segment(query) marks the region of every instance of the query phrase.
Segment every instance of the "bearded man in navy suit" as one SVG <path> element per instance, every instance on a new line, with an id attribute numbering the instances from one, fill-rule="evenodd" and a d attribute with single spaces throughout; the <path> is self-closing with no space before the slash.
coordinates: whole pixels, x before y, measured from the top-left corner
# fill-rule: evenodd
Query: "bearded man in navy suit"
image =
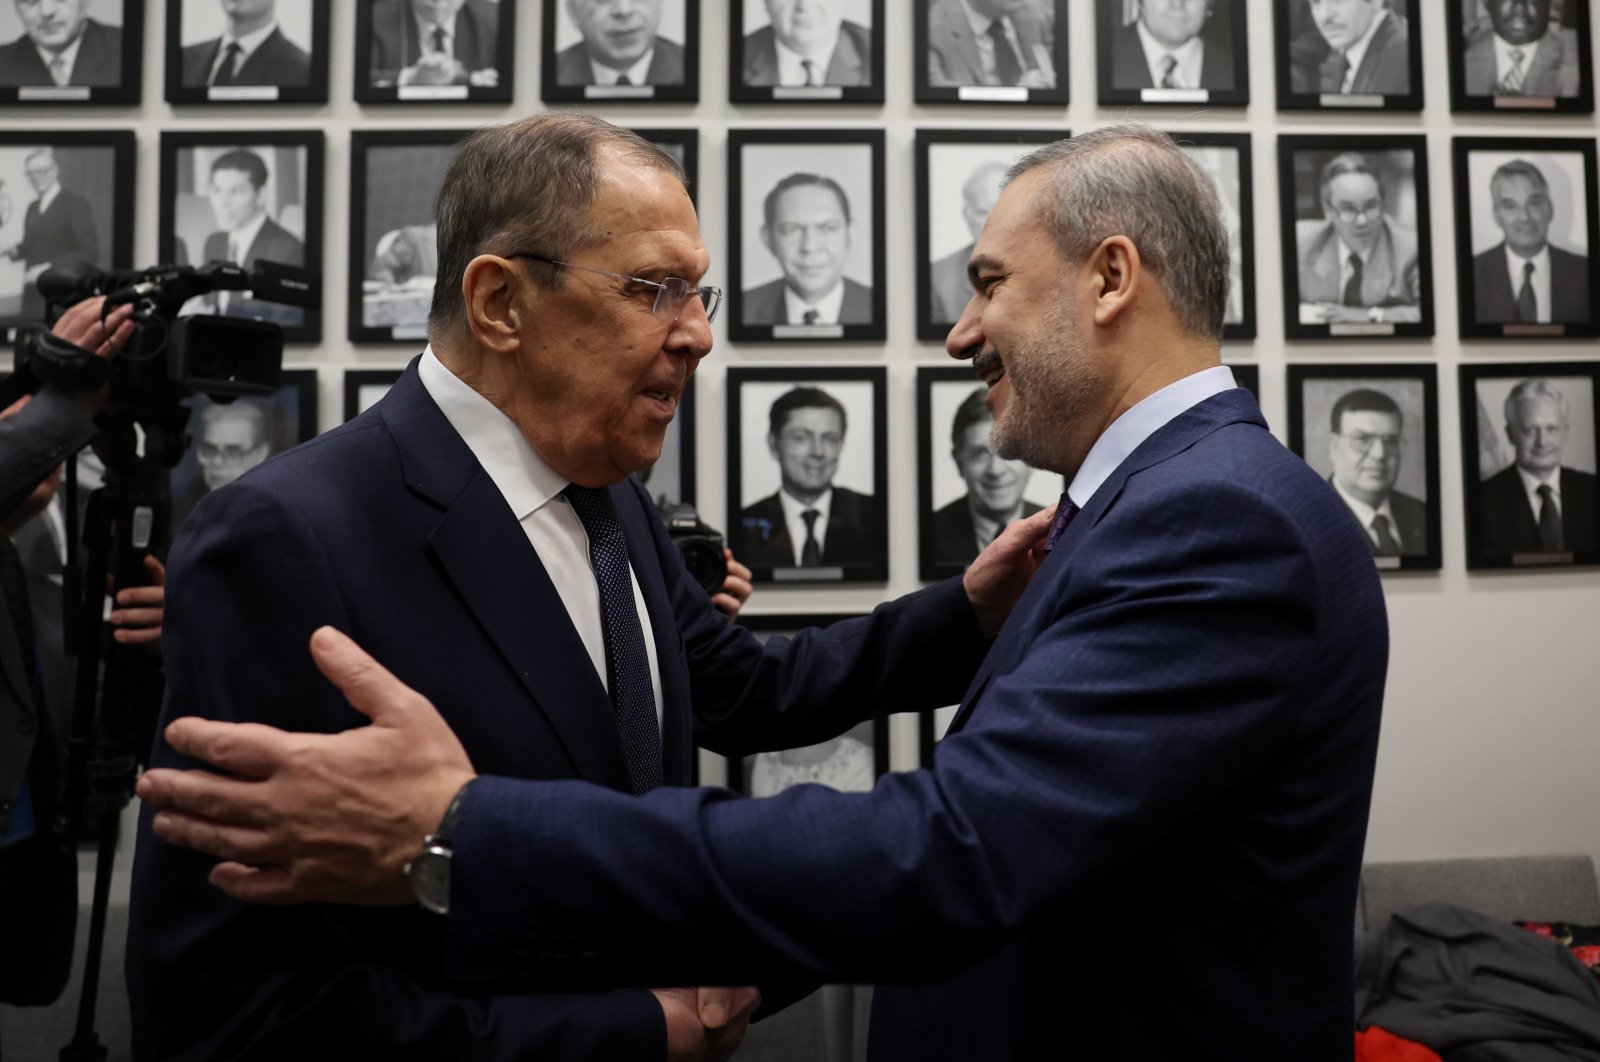
<path id="1" fill-rule="evenodd" d="M 161 832 L 228 860 L 212 873 L 231 894 L 258 899 L 347 897 L 401 903 L 410 894 L 400 867 L 456 803 L 448 947 L 450 967 L 494 984 L 573 971 L 634 981 L 802 972 L 834 980 L 875 982 L 870 1052 L 880 1059 L 1035 1059 L 1070 1054 L 1087 1062 L 1235 1062 L 1242 1058 L 1348 1062 L 1353 1021 L 1353 924 L 1389 652 L 1383 593 L 1365 539 L 1330 486 L 1272 437 L 1254 400 L 1219 362 L 1229 255 L 1214 184 L 1169 137 L 1142 126 L 1120 126 L 1055 143 L 1023 159 L 988 219 L 971 260 L 975 294 L 946 342 L 988 385 L 996 452 L 1066 476 L 1070 483 L 1035 574 L 1019 597 L 976 598 L 981 629 L 998 632 L 929 768 L 883 775 L 869 794 L 802 786 L 756 801 L 715 789 L 627 796 L 592 786 L 511 781 L 467 761 L 428 705 L 332 631 L 318 637 L 319 658 L 380 724 L 330 740 L 186 720 L 167 734 L 180 747 L 264 780 L 241 786 L 217 775 L 146 774 L 140 794 L 171 806 Z M 1013 557 L 1045 515 L 1013 523 L 962 577 L 970 587 Z M 884 709 L 867 702 L 846 709 L 859 720 Z"/>

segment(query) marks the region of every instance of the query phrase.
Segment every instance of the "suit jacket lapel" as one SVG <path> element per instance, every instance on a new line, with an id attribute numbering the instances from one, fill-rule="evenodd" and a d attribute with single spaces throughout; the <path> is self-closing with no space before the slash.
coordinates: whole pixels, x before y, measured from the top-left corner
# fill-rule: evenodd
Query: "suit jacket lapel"
<path id="1" fill-rule="evenodd" d="M 560 598 L 502 495 L 422 386 L 414 361 L 379 409 L 402 455 L 407 485 L 444 510 L 428 541 L 443 573 L 557 733 L 582 778 L 626 790 L 629 779 L 610 702 Z"/>

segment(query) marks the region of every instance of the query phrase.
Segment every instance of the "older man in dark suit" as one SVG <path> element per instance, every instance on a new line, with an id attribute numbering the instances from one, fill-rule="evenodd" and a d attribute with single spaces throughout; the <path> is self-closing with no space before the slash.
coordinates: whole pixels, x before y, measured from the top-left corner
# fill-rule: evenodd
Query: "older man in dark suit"
<path id="1" fill-rule="evenodd" d="M 309 54 L 284 36 L 277 22 L 275 0 L 219 0 L 225 20 L 224 35 L 183 47 L 181 59 L 181 78 L 184 86 L 273 85 L 283 87 L 308 86 L 311 82 L 311 63 Z"/>
<path id="2" fill-rule="evenodd" d="M 1557 553 L 1600 549 L 1600 482 L 1595 475 L 1563 465 L 1563 455 L 1571 428 L 1567 397 L 1548 379 L 1534 378 L 1519 382 L 1508 395 L 1504 407 L 1506 435 L 1516 453 L 1513 463 L 1480 484 L 1478 518 L 1483 550 L 1500 553 Z"/>
<path id="3" fill-rule="evenodd" d="M 1391 396 L 1370 388 L 1358 388 L 1338 397 L 1330 413 L 1329 455 L 1334 469 L 1329 480 L 1367 535 L 1374 556 L 1395 556 L 1428 552 L 1427 511 L 1424 501 L 1395 489 L 1402 459 L 1403 413 Z"/>
<path id="4" fill-rule="evenodd" d="M 87 0 L 14 0 L 25 34 L 0 46 L 0 86 L 117 86 L 122 80 L 122 30 L 87 17 Z"/>
<path id="5" fill-rule="evenodd" d="M 843 0 L 764 0 L 771 24 L 744 36 L 742 82 L 748 86 L 870 86 L 872 82 L 872 31 L 860 24 L 842 19 Z"/>
<path id="6" fill-rule="evenodd" d="M 467 85 L 490 86 L 498 84 L 498 38 L 500 6 L 483 0 L 375 0 L 371 10 L 370 77 L 374 85 Z"/>
<path id="7" fill-rule="evenodd" d="M 64 189 L 60 182 L 60 168 L 52 148 L 44 147 L 31 151 L 24 160 L 25 172 L 37 195 L 24 212 L 22 239 L 15 244 L 0 250 L 0 256 L 20 260 L 25 268 L 25 284 L 22 294 L 21 312 L 26 323 L 37 323 L 43 318 L 45 303 L 34 282 L 48 268 L 80 268 L 101 266 L 99 242 L 90 205 L 84 197 Z"/>
<path id="8" fill-rule="evenodd" d="M 1404 16 L 1390 5 L 1390 0 L 1305 0 L 1314 27 L 1298 35 L 1290 44 L 1291 87 L 1294 92 L 1336 95 L 1375 95 L 1406 94 L 1412 91 L 1410 77 L 1409 26 Z"/>
<path id="9" fill-rule="evenodd" d="M 929 3 L 927 52 L 929 85 L 935 87 L 986 86 L 1056 87 L 1057 76 L 1054 64 L 1054 10 L 1038 0 L 923 0 Z"/>
<path id="10" fill-rule="evenodd" d="M 1490 181 L 1490 202 L 1493 219 L 1504 234 L 1504 241 L 1473 257 L 1473 315 L 1478 322 L 1579 323 L 1593 319 L 1587 256 L 1559 248 L 1548 240 L 1555 209 L 1548 182 L 1540 168 L 1523 159 L 1514 159 L 1498 167 Z"/>
<path id="11" fill-rule="evenodd" d="M 657 34 L 661 13 L 661 0 L 565 0 L 566 11 L 584 39 L 557 54 L 557 83 L 563 85 L 681 85 L 686 79 L 684 47 Z"/>
<path id="12" fill-rule="evenodd" d="M 1137 18 L 1131 23 L 1117 26 L 1112 33 L 1112 83 L 1115 88 L 1132 89 L 1156 88 L 1230 90 L 1236 86 L 1231 22 L 1226 9 L 1231 0 L 1142 0 Z M 1116 17 L 1107 4 L 1104 17 Z"/>
<path id="13" fill-rule="evenodd" d="M 1416 233 L 1390 214 L 1380 173 L 1363 154 L 1347 151 L 1325 163 L 1318 184 L 1324 219 L 1307 219 L 1296 222 L 1299 316 L 1301 324 L 1340 322 L 1415 322 L 1421 318 L 1422 281 Z"/>
<path id="14" fill-rule="evenodd" d="M 837 181 L 825 175 L 801 172 L 783 177 L 764 198 L 761 240 L 781 267 L 782 278 L 740 292 L 740 317 L 746 325 L 795 325 L 870 324 L 873 319 L 872 288 L 843 274 L 851 239 L 853 220 L 848 196 Z"/>

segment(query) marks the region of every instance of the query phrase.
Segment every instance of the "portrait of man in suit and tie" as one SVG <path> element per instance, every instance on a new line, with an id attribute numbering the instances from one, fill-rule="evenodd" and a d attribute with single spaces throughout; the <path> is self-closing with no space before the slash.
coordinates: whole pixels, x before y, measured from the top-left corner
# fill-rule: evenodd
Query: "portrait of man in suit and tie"
<path id="1" fill-rule="evenodd" d="M 501 72 L 498 67 L 502 0 L 376 0 L 371 4 L 368 83 L 377 88 L 460 86 L 494 88 L 501 84 Z"/>
<path id="2" fill-rule="evenodd" d="M 881 61 L 881 43 L 875 52 L 872 13 L 883 8 L 878 0 L 739 0 L 743 16 L 737 86 L 756 90 L 809 88 L 874 89 L 881 100 L 882 85 L 876 83 Z M 844 97 L 862 98 L 846 91 Z M 759 92 L 750 98 L 764 98 Z"/>
<path id="3" fill-rule="evenodd" d="M 192 411 L 187 428 L 193 442 L 171 473 L 172 521 L 175 529 L 205 494 L 233 482 L 268 458 L 316 435 L 316 375 L 314 369 L 285 372 L 282 385 L 272 397 L 240 397 L 229 403 L 218 403 L 200 394 L 183 400 Z"/>
<path id="4" fill-rule="evenodd" d="M 1418 220 L 1422 215 L 1416 171 L 1419 151 L 1408 148 L 1380 149 L 1370 140 L 1361 141 L 1365 150 L 1319 150 L 1309 145 L 1328 145 L 1330 138 L 1285 139 L 1280 144 L 1281 165 L 1292 170 L 1293 184 L 1296 324 L 1317 328 L 1352 323 L 1420 323 L 1426 293 Z"/>
<path id="5" fill-rule="evenodd" d="M 873 323 L 873 295 L 871 285 L 846 275 L 856 230 L 872 231 L 852 210 L 851 199 L 839 180 L 824 173 L 803 171 L 788 174 L 772 185 L 762 201 L 759 243 L 777 264 L 781 277 L 742 291 L 740 319 L 747 326 L 787 326 L 865 325 Z"/>
<path id="6" fill-rule="evenodd" d="M 927 85 L 937 88 L 957 88 L 965 86 L 1010 87 L 1051 90 L 1058 87 L 1055 41 L 1056 6 L 1046 0 L 915 0 L 926 8 L 926 43 Z"/>
<path id="7" fill-rule="evenodd" d="M 109 87 L 121 85 L 123 43 L 121 26 L 89 15 L 90 0 L 0 0 L 13 9 L 22 29 L 20 35 L 0 45 L 0 86 Z"/>
<path id="8" fill-rule="evenodd" d="M 1159 103 L 1161 90 L 1206 90 L 1205 98 L 1232 99 L 1231 93 L 1245 81 L 1244 48 L 1238 49 L 1237 60 L 1234 45 L 1239 28 L 1234 16 L 1235 0 L 1139 0 L 1136 11 L 1124 16 L 1128 6 L 1123 0 L 1101 0 L 1099 15 L 1102 34 L 1109 39 L 1109 88 L 1141 95 L 1109 94 L 1108 102 L 1142 98 Z M 1181 98 L 1189 102 L 1195 97 L 1187 95 Z"/>
<path id="9" fill-rule="evenodd" d="M 1466 97 L 1536 97 L 1560 100 L 1580 97 L 1588 68 L 1587 41 L 1581 40 L 1575 26 L 1582 23 L 1572 17 L 1583 0 L 1454 0 L 1459 6 L 1462 50 L 1458 66 Z"/>
<path id="10" fill-rule="evenodd" d="M 1600 482 L 1596 476 L 1594 378 L 1546 376 L 1519 379 L 1482 376 L 1476 380 L 1480 428 L 1494 433 L 1490 439 L 1478 438 L 1478 476 L 1475 513 L 1469 514 L 1478 533 L 1474 554 L 1568 554 L 1600 550 Z"/>
<path id="11" fill-rule="evenodd" d="M 235 86 L 275 86 L 281 88 L 308 88 L 313 82 L 310 42 L 311 4 L 304 2 L 280 4 L 279 0 L 185 0 L 182 12 L 181 87 L 225 90 Z"/>
<path id="12" fill-rule="evenodd" d="M 1414 4 L 1415 0 L 1289 0 L 1289 38 L 1286 56 L 1280 56 L 1280 62 L 1287 60 L 1290 92 L 1321 97 L 1351 96 L 1356 97 L 1410 96 L 1416 89 L 1412 64 L 1411 22 L 1403 8 Z"/>
<path id="13" fill-rule="evenodd" d="M 1587 237 L 1590 220 L 1587 188 L 1592 178 L 1585 155 L 1577 151 L 1512 153 L 1469 150 L 1465 158 L 1470 229 L 1466 235 L 1472 252 L 1470 302 L 1463 300 L 1463 320 L 1470 325 L 1582 325 L 1594 322 Z M 1471 147 L 1457 142 L 1457 151 Z"/>
<path id="14" fill-rule="evenodd" d="M 1300 380 L 1307 416 L 1306 452 L 1313 467 L 1324 474 L 1362 528 L 1375 557 L 1398 557 L 1428 554 L 1433 548 L 1428 503 L 1425 497 L 1429 424 L 1422 423 L 1422 384 L 1415 380 L 1360 380 L 1327 378 Z M 1318 427 L 1326 430 L 1324 455 L 1314 453 Z M 1415 494 L 1398 486 L 1403 470 Z M 1327 411 L 1320 425 L 1310 423 L 1311 416 Z M 1411 418 L 1402 409 L 1402 401 L 1412 409 Z M 1325 463 L 1314 458 L 1325 455 Z"/>
<path id="15" fill-rule="evenodd" d="M 562 0 L 549 6 L 554 15 L 555 84 L 565 87 L 591 86 L 625 88 L 644 86 L 684 86 L 688 71 L 686 59 L 686 10 L 684 0 Z"/>
<path id="16" fill-rule="evenodd" d="M 103 216 L 104 210 L 92 208 L 86 196 L 63 187 L 59 152 L 82 150 L 39 146 L 22 150 L 22 170 L 33 195 L 22 212 L 20 232 L 12 242 L 0 242 L 0 258 L 21 268 L 20 300 L 10 314 L 0 315 L 0 323 L 10 316 L 12 324 L 42 324 L 46 303 L 35 283 L 48 268 L 79 269 L 109 265 L 97 217 Z M 8 231 L 7 218 L 0 218 L 0 231 Z M 95 189 L 106 194 L 110 189 Z"/>
<path id="17" fill-rule="evenodd" d="M 989 436 L 994 422 L 985 402 L 987 388 L 956 384 L 951 388 L 966 392 L 949 421 L 949 431 L 940 441 L 949 441 L 946 455 L 965 489 L 962 494 L 932 512 L 932 565 L 941 574 L 967 567 L 1008 523 L 1041 510 L 1041 503 L 1024 498 L 1033 470 L 1025 461 L 1000 457 L 993 451 Z M 939 396 L 936 390 L 933 405 L 936 409 Z"/>

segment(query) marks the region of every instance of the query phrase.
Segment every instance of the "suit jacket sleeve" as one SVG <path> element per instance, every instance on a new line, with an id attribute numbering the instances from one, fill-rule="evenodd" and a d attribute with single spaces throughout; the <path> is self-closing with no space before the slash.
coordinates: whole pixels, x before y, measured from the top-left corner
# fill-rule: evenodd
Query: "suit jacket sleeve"
<path id="1" fill-rule="evenodd" d="M 418 908 L 359 911 L 323 905 L 263 909 L 233 902 L 206 883 L 208 860 L 153 839 L 146 808 L 135 864 L 127 964 L 137 1059 L 175 1059 L 324 1057 L 371 1058 L 573 1059 L 659 1057 L 665 1050 L 660 1008 L 648 994 L 516 995 L 459 992 L 442 975 L 443 924 Z M 317 502 L 283 498 L 243 482 L 208 495 L 182 530 L 172 550 L 164 638 L 171 665 L 164 717 L 194 713 L 317 731 L 340 730 L 362 722 L 315 672 L 306 647 L 310 632 L 324 622 L 360 634 L 340 595 L 327 540 L 312 536 L 300 508 Z M 170 766 L 183 762 L 159 740 L 151 762 Z"/>
<path id="2" fill-rule="evenodd" d="M 52 469 L 89 442 L 96 433 L 96 426 L 72 398 L 54 387 L 43 387 L 18 413 L 0 420 L 0 515 L 10 513 Z"/>
<path id="3" fill-rule="evenodd" d="M 1308 588 L 1322 541 L 1304 541 L 1285 512 L 1249 489 L 1216 480 L 1163 494 L 1160 503 L 1113 508 L 1097 526 L 1100 550 L 1047 561 L 1035 625 L 1000 637 L 1029 637 L 1011 670 L 975 680 L 978 711 L 941 743 L 933 769 L 885 775 L 870 794 L 844 794 L 806 785 L 760 801 L 711 790 L 657 791 L 639 800 L 568 782 L 545 785 L 484 778 L 468 795 L 459 826 L 454 885 L 464 900 L 449 918 L 452 971 L 515 978 L 559 962 L 640 983 L 735 983 L 754 972 L 802 971 L 828 980 L 913 983 L 940 982 L 1008 942 L 1053 905 L 1113 877 L 1151 852 L 1186 815 L 1271 764 L 1274 751 L 1330 676 L 1319 668 L 1318 609 Z M 1186 534 L 1162 537 L 1182 547 L 1159 555 L 1140 547 L 1152 526 L 1169 526 L 1179 512 Z"/>

